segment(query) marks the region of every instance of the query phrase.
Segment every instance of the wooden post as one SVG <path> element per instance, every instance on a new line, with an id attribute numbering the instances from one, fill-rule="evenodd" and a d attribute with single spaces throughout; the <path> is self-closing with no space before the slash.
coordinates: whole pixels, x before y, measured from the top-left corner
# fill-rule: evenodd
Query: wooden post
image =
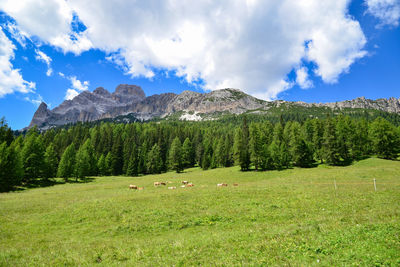
<path id="1" fill-rule="evenodd" d="M 337 190 L 336 179 L 334 179 L 334 184 L 335 190 Z"/>
<path id="2" fill-rule="evenodd" d="M 377 191 L 376 184 L 376 179 L 374 177 L 373 181 L 374 183 L 374 187 L 375 191 Z"/>

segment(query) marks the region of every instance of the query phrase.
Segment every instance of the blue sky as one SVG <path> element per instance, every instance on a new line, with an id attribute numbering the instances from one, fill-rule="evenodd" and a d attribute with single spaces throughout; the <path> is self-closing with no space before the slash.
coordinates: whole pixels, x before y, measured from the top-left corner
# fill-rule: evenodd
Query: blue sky
<path id="1" fill-rule="evenodd" d="M 312 102 L 333 102 L 364 96 L 372 99 L 392 97 L 400 98 L 400 0 L 384 0 L 348 1 L 344 0 L 320 1 L 311 1 L 306 5 L 294 0 L 282 1 L 282 4 L 269 4 L 265 1 L 230 1 L 213 4 L 199 2 L 196 7 L 177 5 L 171 14 L 171 4 L 164 6 L 167 1 L 150 1 L 146 4 L 133 4 L 129 1 L 121 1 L 111 13 L 108 1 L 100 1 L 94 11 L 89 0 L 43 0 L 38 2 L 23 0 L 18 4 L 13 1 L 0 1 L 0 20 L 2 49 L 0 49 L 0 117 L 5 116 L 12 129 L 20 129 L 28 125 L 38 105 L 43 100 L 53 109 L 70 96 L 85 90 L 92 91 L 100 85 L 112 92 L 118 84 L 125 83 L 140 85 L 148 95 L 170 92 L 179 93 L 184 90 L 204 91 L 228 87 L 238 88 L 259 98 Z"/>

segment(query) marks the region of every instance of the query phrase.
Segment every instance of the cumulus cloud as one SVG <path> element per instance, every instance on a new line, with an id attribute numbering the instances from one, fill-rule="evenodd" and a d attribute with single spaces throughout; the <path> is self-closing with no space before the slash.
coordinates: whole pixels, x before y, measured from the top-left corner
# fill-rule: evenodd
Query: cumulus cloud
<path id="1" fill-rule="evenodd" d="M 71 88 L 68 89 L 65 96 L 65 100 L 70 100 L 77 96 L 80 92 L 87 90 L 88 90 L 89 85 L 89 81 L 85 81 L 81 82 L 82 81 L 78 80 L 76 76 L 72 76 L 67 78 L 71 81 Z"/>
<path id="2" fill-rule="evenodd" d="M 380 20 L 378 27 L 381 27 L 386 25 L 395 27 L 399 25 L 400 15 L 400 1 L 398 0 L 366 0 L 367 8 L 367 12 Z"/>
<path id="3" fill-rule="evenodd" d="M 84 34 L 77 33 L 72 30 L 71 24 L 73 20 L 73 11 L 65 0 L 2 0 L 0 3 L 0 9 L 5 12 L 16 20 L 20 31 L 27 35 L 35 37 L 44 42 L 62 49 L 62 51 L 78 54 L 91 48 L 91 44 Z"/>
<path id="4" fill-rule="evenodd" d="M 303 89 L 305 89 L 313 87 L 313 83 L 308 77 L 308 71 L 306 67 L 301 67 L 296 70 L 296 83 Z"/>
<path id="5" fill-rule="evenodd" d="M 51 63 L 52 59 L 47 55 L 43 52 L 38 49 L 35 50 L 36 55 L 35 57 L 38 61 L 42 61 L 43 62 L 47 65 L 47 69 L 46 74 L 47 76 L 51 76 L 53 71 L 51 67 Z"/>
<path id="6" fill-rule="evenodd" d="M 216 89 L 230 87 L 239 88 L 255 96 L 270 99 L 276 98 L 279 93 L 289 88 L 302 80 L 289 81 L 287 75 L 304 61 L 312 62 L 316 67 L 313 73 L 327 83 L 335 83 L 342 73 L 346 73 L 354 62 L 367 55 L 363 49 L 366 42 L 365 37 L 358 22 L 348 15 L 349 0 L 311 0 L 303 1 L 293 0 L 271 1 L 252 0 L 190 1 L 164 0 L 136 1 L 118 1 L 98 0 L 95 5 L 89 0 L 3 0 L 0 4 L 0 8 L 15 19 L 19 28 L 31 36 L 36 36 L 45 42 L 55 46 L 64 51 L 78 54 L 91 48 L 97 48 L 109 54 L 107 59 L 122 67 L 125 73 L 134 77 L 141 76 L 152 78 L 158 69 L 173 73 L 191 83 L 204 85 L 205 89 Z M 78 16 L 87 28 L 81 32 L 74 32 L 72 25 L 74 16 Z"/>
<path id="7" fill-rule="evenodd" d="M 34 91 L 36 86 L 34 82 L 29 82 L 24 80 L 21 74 L 19 69 L 14 69 L 11 61 L 14 57 L 14 51 L 16 48 L 14 45 L 7 37 L 4 33 L 2 27 L 0 27 L 0 98 L 7 94 L 10 94 L 14 92 L 28 93 Z"/>

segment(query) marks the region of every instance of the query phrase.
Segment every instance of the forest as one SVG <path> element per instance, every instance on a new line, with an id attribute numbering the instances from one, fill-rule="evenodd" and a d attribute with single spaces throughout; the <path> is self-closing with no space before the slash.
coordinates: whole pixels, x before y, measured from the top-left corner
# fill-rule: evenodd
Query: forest
<path id="1" fill-rule="evenodd" d="M 400 152 L 400 128 L 381 117 L 371 120 L 346 116 L 329 117 L 321 119 L 314 118 L 301 121 L 281 120 L 275 121 L 266 120 L 249 121 L 245 115 L 233 120 L 222 120 L 195 122 L 178 121 L 136 122 L 127 124 L 107 122 L 97 124 L 81 123 L 68 127 L 51 129 L 41 132 L 35 127 L 22 135 L 16 135 L 8 126 L 4 118 L 0 122 L 0 191 L 10 191 L 37 181 L 45 181 L 57 177 L 62 178 L 67 182 L 73 180 L 81 180 L 91 176 L 125 175 L 130 176 L 163 173 L 171 170 L 181 172 L 188 168 L 198 166 L 205 170 L 210 169 L 238 165 L 242 171 L 257 171 L 280 170 L 294 167 L 309 168 L 322 164 L 338 166 L 348 165 L 355 161 L 373 156 L 391 160 L 397 160 Z"/>

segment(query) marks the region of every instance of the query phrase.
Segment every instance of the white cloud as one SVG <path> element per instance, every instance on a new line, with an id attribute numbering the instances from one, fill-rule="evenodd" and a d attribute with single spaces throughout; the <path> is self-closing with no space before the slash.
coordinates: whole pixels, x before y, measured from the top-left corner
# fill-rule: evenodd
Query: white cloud
<path id="1" fill-rule="evenodd" d="M 81 92 L 87 90 L 88 90 L 89 84 L 90 84 L 89 81 L 84 81 L 82 82 L 75 77 L 77 76 L 66 77 L 69 79 L 71 83 L 71 88 L 68 89 L 66 93 L 65 98 L 67 100 L 71 100 Z M 63 75 L 62 77 L 64 77 Z"/>
<path id="2" fill-rule="evenodd" d="M 5 25 L 8 32 L 10 33 L 12 38 L 15 39 L 24 49 L 26 46 L 26 42 L 29 38 L 27 34 L 19 29 L 16 24 L 10 22 Z"/>
<path id="3" fill-rule="evenodd" d="M 78 54 L 91 48 L 96 48 L 111 54 L 107 59 L 119 65 L 128 75 L 152 78 L 155 74 L 155 69 L 165 70 L 184 78 L 190 83 L 196 84 L 201 79 L 206 89 L 215 89 L 227 87 L 239 88 L 253 95 L 268 99 L 276 98 L 279 93 L 293 86 L 293 81 L 287 81 L 287 75 L 304 61 L 311 61 L 316 65 L 315 74 L 328 83 L 335 83 L 341 74 L 348 72 L 351 65 L 367 54 L 363 50 L 366 40 L 358 22 L 348 15 L 349 0 L 296 0 L 268 1 L 254 0 L 188 1 L 166 0 L 138 1 L 121 1 L 98 0 L 95 5 L 92 0 L 3 0 L 0 4 L 0 8 L 14 18 L 23 31 L 63 50 Z M 73 14 L 77 15 L 88 29 L 78 34 L 73 32 L 71 26 Z"/>
<path id="4" fill-rule="evenodd" d="M 41 95 L 37 94 L 32 97 L 33 96 L 27 96 L 23 99 L 25 100 L 29 102 L 30 102 L 36 106 L 39 106 L 43 101 L 44 103 L 44 101 Z"/>
<path id="5" fill-rule="evenodd" d="M 84 34 L 79 34 L 73 31 L 71 27 L 71 24 L 73 20 L 73 11 L 65 0 L 2 0 L 0 3 L 0 9 L 5 12 L 16 20 L 20 31 L 30 36 L 33 36 L 44 42 L 62 49 L 63 52 L 70 52 L 78 54 L 91 48 L 91 44 Z"/>
<path id="6" fill-rule="evenodd" d="M 47 55 L 43 52 L 38 49 L 35 50 L 36 55 L 36 57 L 35 55 L 36 60 L 44 62 L 47 66 L 47 67 L 46 75 L 50 77 L 53 71 L 51 67 L 51 63 L 52 59 Z"/>
<path id="7" fill-rule="evenodd" d="M 386 25 L 397 27 L 399 25 L 400 15 L 400 1 L 398 0 L 365 0 L 367 5 L 367 12 L 380 20 L 380 24 L 378 24 L 378 28 Z"/>
<path id="8" fill-rule="evenodd" d="M 64 78 L 65 76 L 65 74 L 61 72 L 58 72 L 58 74 L 59 76 Z"/>
<path id="9" fill-rule="evenodd" d="M 72 89 L 68 89 L 65 96 L 65 100 L 71 100 L 79 94 L 76 90 Z"/>
<path id="10" fill-rule="evenodd" d="M 2 27 L 0 27 L 0 98 L 7 94 L 10 94 L 15 92 L 28 93 L 34 91 L 36 86 L 34 82 L 29 82 L 24 80 L 21 74 L 19 69 L 14 69 L 11 61 L 14 57 L 14 51 L 16 48 L 14 45 L 7 37 L 4 33 Z"/>
<path id="11" fill-rule="evenodd" d="M 313 83 L 308 77 L 308 71 L 306 67 L 301 67 L 296 70 L 296 83 L 303 89 L 305 89 L 313 87 Z"/>

